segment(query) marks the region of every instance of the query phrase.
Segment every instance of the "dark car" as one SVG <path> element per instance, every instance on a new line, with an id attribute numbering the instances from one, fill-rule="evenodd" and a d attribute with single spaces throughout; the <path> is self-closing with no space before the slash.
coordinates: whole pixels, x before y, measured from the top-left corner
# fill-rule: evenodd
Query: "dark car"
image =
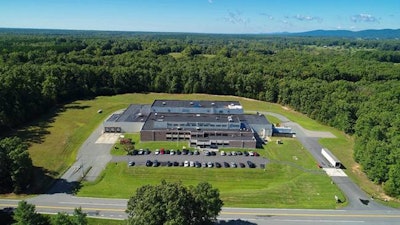
<path id="1" fill-rule="evenodd" d="M 215 167 L 217 168 L 221 168 L 221 164 L 219 162 L 215 162 Z"/>
<path id="2" fill-rule="evenodd" d="M 183 156 L 184 155 L 188 155 L 189 151 L 190 150 L 184 149 L 182 151 Z"/>
<path id="3" fill-rule="evenodd" d="M 197 168 L 201 168 L 201 163 L 198 161 L 195 162 L 195 167 Z"/>
<path id="4" fill-rule="evenodd" d="M 180 150 L 176 150 L 176 153 L 177 155 L 181 155 L 182 153 Z"/>
<path id="5" fill-rule="evenodd" d="M 254 156 L 258 157 L 259 156 L 261 155 L 257 152 L 254 152 Z"/>
<path id="6" fill-rule="evenodd" d="M 188 154 L 189 155 L 194 155 L 194 152 L 193 151 L 189 151 Z"/>
<path id="7" fill-rule="evenodd" d="M 128 163 L 128 167 L 129 165 L 130 167 L 135 165 L 135 162 L 131 161 L 129 161 Z"/>
<path id="8" fill-rule="evenodd" d="M 146 166 L 149 167 L 151 167 L 153 165 L 152 161 L 148 160 L 146 162 Z"/>
<path id="9" fill-rule="evenodd" d="M 138 150 L 132 150 L 134 151 L 130 151 L 129 154 L 132 155 L 138 155 Z"/>
<path id="10" fill-rule="evenodd" d="M 244 150 L 243 155 L 248 156 L 249 156 L 249 154 L 246 150 L 245 152 Z"/>
<path id="11" fill-rule="evenodd" d="M 216 156 L 216 152 L 215 151 L 211 151 L 210 154 L 212 156 Z"/>
<path id="12" fill-rule="evenodd" d="M 239 165 L 241 168 L 245 168 L 245 164 L 243 163 L 239 163 Z"/>
<path id="13" fill-rule="evenodd" d="M 251 168 L 255 168 L 256 166 L 253 162 L 249 161 L 247 161 L 248 167 Z"/>
<path id="14" fill-rule="evenodd" d="M 160 166 L 160 162 L 159 164 L 158 160 L 154 160 L 153 163 L 153 167 L 157 167 Z"/>
<path id="15" fill-rule="evenodd" d="M 177 167 L 178 165 L 179 167 L 179 164 L 176 160 L 174 163 L 173 161 L 173 166 Z"/>
<path id="16" fill-rule="evenodd" d="M 229 163 L 225 162 L 223 163 L 225 168 L 229 168 L 230 167 Z"/>
<path id="17" fill-rule="evenodd" d="M 244 154 L 240 151 L 237 151 L 236 154 L 238 155 L 242 155 Z"/>
<path id="18" fill-rule="evenodd" d="M 151 154 L 151 151 L 148 149 L 147 148 L 144 152 L 145 155 L 147 155 Z"/>
<path id="19" fill-rule="evenodd" d="M 165 150 L 165 154 L 170 155 L 170 150 Z"/>
<path id="20" fill-rule="evenodd" d="M 169 161 L 167 161 L 167 166 L 169 167 L 173 166 L 173 163 Z"/>

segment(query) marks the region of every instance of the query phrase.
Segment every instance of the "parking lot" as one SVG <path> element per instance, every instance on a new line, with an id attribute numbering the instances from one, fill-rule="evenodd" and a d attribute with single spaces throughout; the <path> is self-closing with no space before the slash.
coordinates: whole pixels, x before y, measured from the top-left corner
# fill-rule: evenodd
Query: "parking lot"
<path id="1" fill-rule="evenodd" d="M 247 152 L 246 156 L 244 152 L 235 152 L 223 150 L 218 152 L 198 151 L 190 151 L 186 154 L 183 152 L 174 150 L 174 154 L 166 150 L 162 154 L 159 150 L 156 154 L 156 150 L 148 151 L 143 150 L 142 152 L 136 152 L 135 155 L 119 156 L 113 156 L 112 162 L 126 162 L 132 166 L 145 166 L 147 161 L 152 162 L 148 166 L 157 167 L 155 166 L 164 167 L 168 166 L 173 167 L 183 167 L 214 168 L 218 167 L 225 168 L 265 168 L 265 164 L 269 161 L 265 158 L 256 153 L 258 151 Z M 221 152 L 224 151 L 226 155 L 221 155 Z"/>

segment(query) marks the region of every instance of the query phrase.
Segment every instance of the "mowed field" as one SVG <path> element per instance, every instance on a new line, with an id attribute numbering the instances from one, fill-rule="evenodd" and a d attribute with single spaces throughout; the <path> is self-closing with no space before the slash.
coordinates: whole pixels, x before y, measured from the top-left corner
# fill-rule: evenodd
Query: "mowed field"
<path id="1" fill-rule="evenodd" d="M 111 113 L 124 108 L 133 103 L 140 104 L 150 104 L 156 99 L 217 100 L 235 100 L 240 101 L 245 110 L 254 111 L 265 111 L 279 113 L 298 123 L 307 129 L 312 130 L 329 131 L 335 134 L 337 138 L 333 139 L 324 139 L 320 141 L 333 151 L 351 170 L 346 171 L 353 179 L 365 189 L 371 193 L 380 193 L 380 187 L 367 180 L 365 176 L 357 170 L 352 170 L 358 166 L 352 159 L 352 152 L 353 142 L 352 138 L 335 129 L 320 124 L 302 114 L 277 104 L 273 104 L 254 100 L 232 96 L 219 96 L 200 94 L 176 94 L 151 93 L 147 94 L 128 94 L 113 96 L 103 96 L 93 99 L 76 101 L 54 110 L 50 113 L 28 127 L 19 131 L 19 135 L 29 141 L 31 145 L 29 151 L 35 166 L 45 173 L 47 177 L 55 178 L 61 175 L 74 161 L 79 147 L 95 128 L 101 124 Z M 117 171 L 119 167 L 124 168 L 120 170 L 121 176 L 127 174 L 131 177 L 131 173 L 138 168 L 126 171 L 126 166 L 117 164 L 109 166 L 103 176 L 104 181 L 107 177 L 107 171 L 114 167 Z M 308 180 L 304 177 L 300 178 L 304 174 L 294 175 L 299 178 L 298 184 L 294 180 L 290 180 L 295 187 L 301 185 L 300 180 Z M 277 165 L 271 164 L 264 175 L 273 172 L 275 166 L 281 167 L 285 165 Z M 285 188 L 282 186 L 278 188 L 280 194 L 284 193 Z M 228 199 L 225 191 L 220 191 L 226 200 Z M 274 122 L 278 122 L 277 118 L 267 117 Z M 290 170 L 299 170 L 289 166 Z M 232 205 L 239 205 L 232 200 Z M 88 194 L 83 187 L 81 191 Z M 102 113 L 98 113 L 98 109 L 102 109 Z M 315 166 L 315 161 L 309 165 Z M 318 193 L 323 196 L 323 192 L 314 192 Z M 277 156 L 283 155 L 276 152 Z M 337 146 L 333 143 L 341 143 Z M 290 189 L 289 183 L 286 188 Z M 96 195 L 95 192 L 89 195 Z M 314 176 L 310 174 L 311 179 Z M 292 198 L 296 198 L 294 194 Z M 264 171 L 259 170 L 260 173 Z"/>
<path id="2" fill-rule="evenodd" d="M 264 149 L 256 150 L 262 155 L 271 160 L 267 165 L 266 169 L 257 168 L 253 169 L 225 168 L 193 168 L 171 167 L 128 167 L 126 162 L 122 163 L 110 163 L 99 180 L 92 183 L 84 183 L 77 195 L 82 196 L 124 198 L 128 198 L 133 195 L 138 187 L 148 184 L 159 184 L 161 180 L 180 182 L 186 185 L 195 185 L 200 182 L 207 181 L 220 190 L 221 196 L 225 206 L 236 207 L 260 207 L 283 208 L 326 208 L 330 209 L 342 206 L 335 203 L 333 196 L 337 195 L 344 199 L 340 191 L 336 186 L 331 184 L 330 178 L 321 170 L 317 168 L 314 160 L 306 150 L 302 149 L 300 143 L 294 139 L 284 139 L 282 145 L 276 145 L 273 141 Z"/>

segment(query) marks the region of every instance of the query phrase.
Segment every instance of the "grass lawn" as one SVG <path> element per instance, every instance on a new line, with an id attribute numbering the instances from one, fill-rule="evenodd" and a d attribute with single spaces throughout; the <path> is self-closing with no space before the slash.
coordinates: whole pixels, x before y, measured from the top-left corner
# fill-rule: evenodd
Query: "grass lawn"
<path id="1" fill-rule="evenodd" d="M 117 220 L 105 219 L 93 218 L 87 217 L 88 225 L 126 225 L 127 223 L 127 221 L 123 220 Z"/>
<path id="2" fill-rule="evenodd" d="M 40 171 L 42 176 L 48 178 L 57 178 L 72 164 L 76 157 L 79 147 L 95 128 L 101 124 L 107 116 L 116 111 L 125 108 L 130 104 L 134 103 L 141 104 L 148 104 L 152 103 L 154 99 L 205 100 L 236 100 L 240 101 L 245 110 L 258 111 L 266 111 L 279 113 L 298 123 L 307 129 L 329 131 L 335 134 L 339 138 L 333 139 L 321 139 L 322 146 L 328 147 L 341 160 L 342 160 L 347 168 L 346 173 L 363 188 L 370 193 L 381 193 L 380 186 L 374 184 L 366 179 L 352 159 L 353 140 L 336 129 L 320 124 L 302 114 L 276 104 L 267 103 L 249 99 L 232 96 L 220 96 L 200 94 L 175 94 L 152 93 L 148 94 L 127 94 L 112 96 L 102 96 L 89 100 L 81 100 L 70 103 L 53 110 L 48 114 L 43 116 L 41 119 L 18 131 L 16 135 L 20 136 L 30 144 L 29 152 L 32 158 L 34 166 Z M 37 188 L 44 190 L 47 184 L 39 184 Z M 267 116 L 273 122 L 278 122 L 277 119 Z M 38 181 L 45 183 L 46 179 L 43 178 Z M 102 109 L 103 113 L 97 113 L 98 109 Z"/>
<path id="3" fill-rule="evenodd" d="M 258 168 L 254 169 L 212 168 L 192 168 L 160 167 L 156 168 L 138 167 L 128 167 L 126 163 L 110 163 L 100 178 L 95 182 L 84 183 L 82 188 L 78 191 L 78 196 L 91 196 L 117 198 L 128 198 L 133 195 L 138 187 L 148 184 L 159 184 L 161 180 L 174 181 L 180 181 L 186 185 L 196 185 L 200 182 L 205 181 L 209 182 L 215 187 L 219 189 L 225 206 L 238 207 L 260 207 L 283 208 L 334 208 L 338 206 L 333 198 L 335 194 L 344 199 L 341 193 L 326 174 L 317 168 L 314 160 L 307 151 L 301 148 L 301 144 L 296 139 L 285 139 L 281 146 L 271 142 L 264 151 L 259 149 L 260 153 L 264 152 L 272 161 L 265 170 Z"/>

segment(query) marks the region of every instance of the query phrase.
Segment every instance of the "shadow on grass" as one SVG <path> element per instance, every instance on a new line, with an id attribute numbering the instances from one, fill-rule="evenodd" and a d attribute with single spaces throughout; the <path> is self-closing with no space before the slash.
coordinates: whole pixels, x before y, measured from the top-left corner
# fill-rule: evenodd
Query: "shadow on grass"
<path id="1" fill-rule="evenodd" d="M 69 103 L 49 110 L 48 112 L 24 127 L 23 127 L 12 132 L 6 131 L 2 134 L 0 136 L 17 136 L 27 143 L 30 144 L 34 143 L 38 144 L 43 143 L 46 136 L 50 134 L 49 129 L 52 125 L 50 124 L 54 123 L 55 119 L 59 114 L 64 112 L 68 110 L 83 110 L 91 107 L 87 105 L 81 105 L 80 103 L 72 102 L 74 103 Z"/>
<path id="2" fill-rule="evenodd" d="M 256 225 L 258 224 L 247 221 L 239 219 L 237 220 L 232 220 L 224 221 L 226 220 L 221 220 L 216 223 L 218 225 Z"/>
<path id="3" fill-rule="evenodd" d="M 20 194 L 54 194 L 59 193 L 74 194 L 78 192 L 81 187 L 81 182 L 69 182 L 65 180 L 60 178 L 56 178 L 58 175 L 58 173 L 51 171 L 45 169 L 40 167 L 34 167 L 34 180 L 31 185 L 26 191 Z"/>

